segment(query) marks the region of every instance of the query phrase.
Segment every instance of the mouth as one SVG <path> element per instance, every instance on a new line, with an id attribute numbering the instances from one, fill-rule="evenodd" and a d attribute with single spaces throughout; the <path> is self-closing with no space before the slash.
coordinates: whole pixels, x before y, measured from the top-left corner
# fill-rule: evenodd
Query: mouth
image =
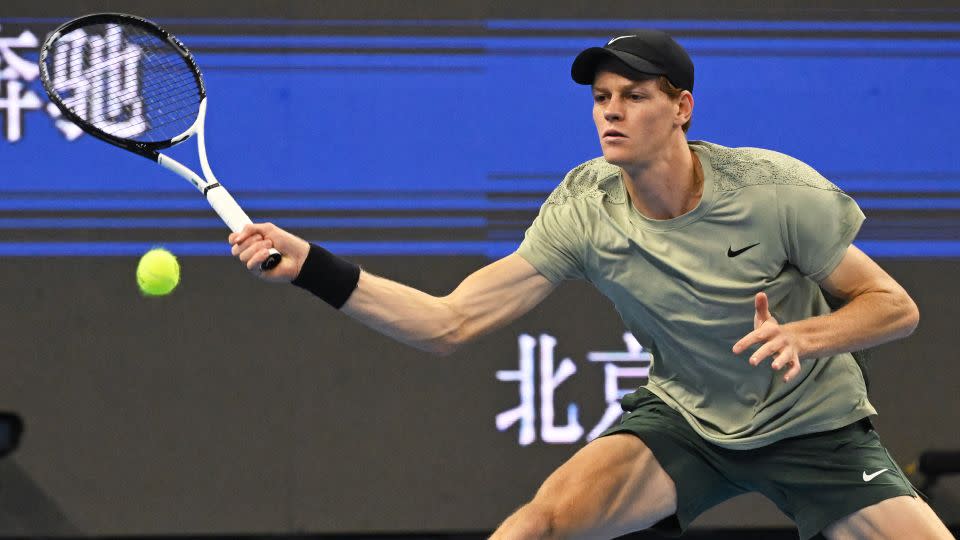
<path id="1" fill-rule="evenodd" d="M 603 132 L 601 138 L 605 140 L 611 140 L 624 139 L 628 137 L 625 134 L 617 130 L 613 129 L 608 129 Z"/>

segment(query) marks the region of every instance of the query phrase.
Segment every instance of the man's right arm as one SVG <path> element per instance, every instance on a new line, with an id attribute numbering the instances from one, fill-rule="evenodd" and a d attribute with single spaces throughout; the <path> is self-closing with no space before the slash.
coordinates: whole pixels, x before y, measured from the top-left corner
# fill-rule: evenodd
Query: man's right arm
<path id="1" fill-rule="evenodd" d="M 439 354 L 450 353 L 463 343 L 507 324 L 530 310 L 547 296 L 556 286 L 519 255 L 512 254 L 471 274 L 449 295 L 438 297 L 361 270 L 356 286 L 340 309 L 351 317 L 380 332 L 412 346 Z M 271 224 L 253 224 L 246 226 L 242 232 L 230 234 L 232 253 L 263 280 L 288 282 L 298 278 L 311 247 L 303 240 Z M 279 266 L 268 272 L 257 272 L 260 263 L 266 258 L 270 247 L 276 248 L 285 254 Z"/>
<path id="2" fill-rule="evenodd" d="M 507 324 L 529 311 L 547 296 L 556 286 L 518 254 L 512 254 L 472 273 L 449 296 L 437 297 L 367 272 L 361 272 L 358 285 L 342 309 L 345 313 L 368 326 L 409 345 L 428 351 L 441 354 L 450 353 L 462 344 Z"/>

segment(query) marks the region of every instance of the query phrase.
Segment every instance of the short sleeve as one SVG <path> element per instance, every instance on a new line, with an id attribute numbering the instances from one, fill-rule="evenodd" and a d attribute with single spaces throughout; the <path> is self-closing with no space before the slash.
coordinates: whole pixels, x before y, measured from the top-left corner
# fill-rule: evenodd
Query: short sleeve
<path id="1" fill-rule="evenodd" d="M 568 279 L 581 279 L 585 275 L 583 263 L 583 225 L 571 198 L 560 204 L 548 202 L 542 206 L 537 217 L 527 230 L 523 241 L 516 252 L 538 270 L 541 274 L 554 283 Z"/>
<path id="2" fill-rule="evenodd" d="M 816 282 L 822 281 L 837 267 L 860 229 L 865 217 L 856 202 L 842 191 L 821 179 L 821 183 L 831 187 L 815 187 L 808 185 L 777 185 L 777 191 L 780 222 L 789 261 L 805 275 Z"/>

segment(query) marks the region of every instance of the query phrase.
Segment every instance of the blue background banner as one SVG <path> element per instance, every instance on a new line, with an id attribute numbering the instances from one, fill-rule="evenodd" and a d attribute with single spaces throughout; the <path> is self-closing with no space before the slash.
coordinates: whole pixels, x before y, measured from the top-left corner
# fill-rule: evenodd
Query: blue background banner
<path id="1" fill-rule="evenodd" d="M 856 198 L 869 218 L 860 239 L 873 256 L 960 256 L 960 166 L 951 147 L 952 105 L 960 99 L 960 26 L 955 23 L 703 21 L 591 21 L 507 20 L 423 22 L 427 35 L 320 35 L 300 30 L 296 21 L 260 21 L 273 35 L 229 34 L 231 20 L 161 20 L 185 42 L 194 51 L 208 85 L 207 140 L 212 169 L 254 218 L 305 229 L 314 240 L 334 242 L 375 222 L 383 229 L 432 231 L 432 238 L 365 238 L 353 244 L 358 253 L 409 253 L 418 241 L 447 243 L 444 253 L 502 255 L 511 251 L 544 198 L 570 168 L 599 154 L 588 91 L 569 80 L 571 57 L 626 27 L 655 26 L 672 30 L 697 65 L 696 106 L 690 137 L 730 146 L 755 146 L 778 150 L 807 162 Z M 6 106 L 3 120 L 23 124 L 20 140 L 0 143 L 3 181 L 0 185 L 0 229 L 32 231 L 19 241 L 0 243 L 0 253 L 59 254 L 60 229 L 131 230 L 134 247 L 177 240 L 163 234 L 164 229 L 207 231 L 191 253 L 221 254 L 220 239 L 206 241 L 216 222 L 183 220 L 210 217 L 206 203 L 184 182 L 148 162 L 84 135 L 68 142 L 44 108 L 20 111 L 18 120 Z M 0 19 L 0 36 L 10 39 L 26 29 L 41 39 L 57 19 Z M 76 247 L 104 254 L 129 254 L 110 236 Z M 350 30 L 392 21 L 323 21 L 329 28 Z M 170 154 L 197 167 L 193 142 L 172 149 Z M 38 80 L 22 79 L 28 90 L 46 101 Z M 37 47 L 14 49 L 23 59 L 36 62 Z"/>

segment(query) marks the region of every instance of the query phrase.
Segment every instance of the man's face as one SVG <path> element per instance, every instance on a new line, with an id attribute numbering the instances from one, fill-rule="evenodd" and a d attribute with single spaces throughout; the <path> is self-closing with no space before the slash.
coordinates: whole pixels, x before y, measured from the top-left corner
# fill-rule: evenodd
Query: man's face
<path id="1" fill-rule="evenodd" d="M 660 89 L 657 79 L 637 81 L 601 67 L 598 71 L 592 87 L 593 101 L 593 118 L 597 128 L 604 157 L 609 163 L 623 167 L 642 166 L 657 158 L 663 148 L 669 144 L 675 129 L 680 129 L 676 122 L 679 104 Z"/>

